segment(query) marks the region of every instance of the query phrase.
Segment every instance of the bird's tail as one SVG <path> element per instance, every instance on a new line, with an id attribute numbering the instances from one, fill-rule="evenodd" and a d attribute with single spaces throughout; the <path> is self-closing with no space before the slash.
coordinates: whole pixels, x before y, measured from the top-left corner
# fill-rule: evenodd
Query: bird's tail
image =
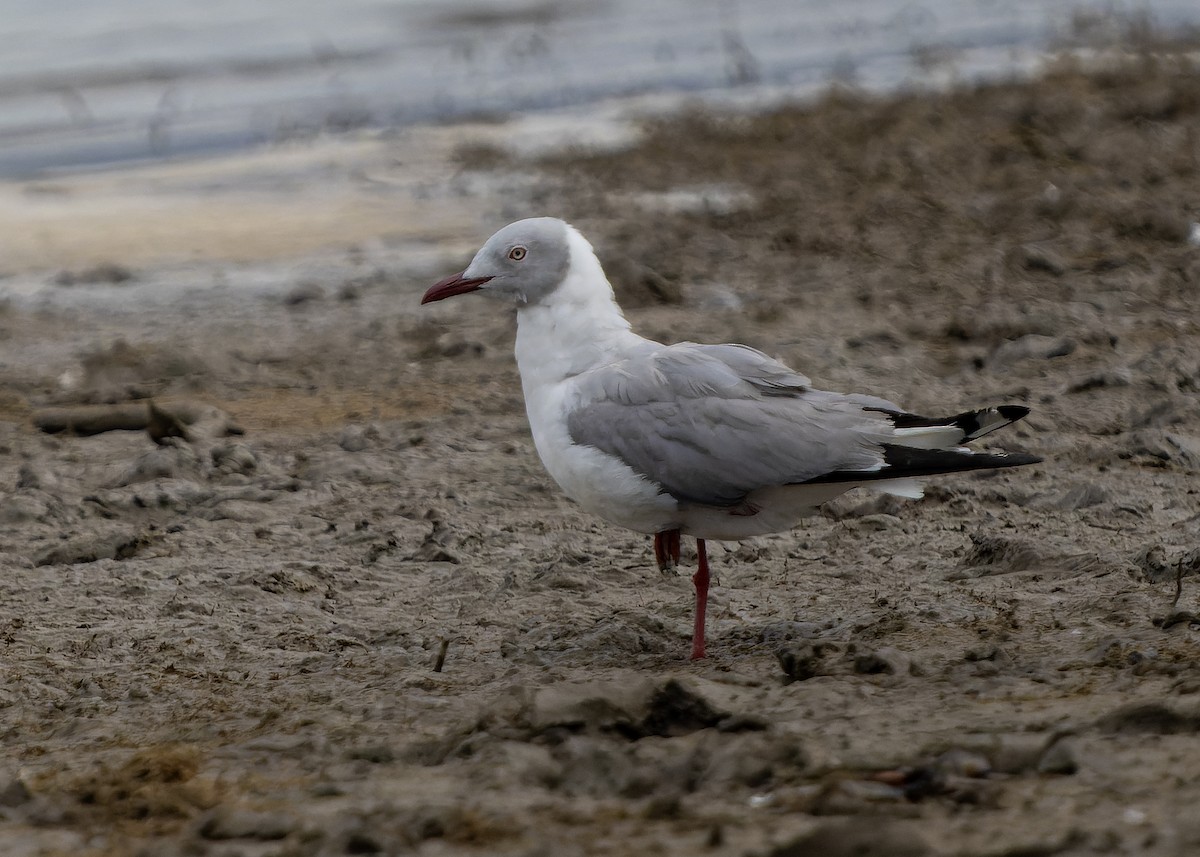
<path id="1" fill-rule="evenodd" d="M 809 481 L 813 483 L 855 482 L 877 491 L 916 499 L 922 495 L 923 477 L 963 471 L 1021 466 L 1040 462 L 1042 458 L 1024 453 L 976 452 L 962 445 L 1021 419 L 1029 413 L 1028 407 L 1013 405 L 1003 405 L 935 419 L 882 408 L 867 408 L 887 415 L 893 423 L 892 442 L 883 444 L 883 466 L 873 471 L 835 471 Z"/>
<path id="2" fill-rule="evenodd" d="M 963 413 L 943 418 L 931 418 L 895 411 L 884 411 L 894 424 L 893 438 L 896 445 L 925 449 L 944 449 L 965 444 L 1022 419 L 1030 412 L 1028 407 L 1013 405 L 1002 405 Z"/>

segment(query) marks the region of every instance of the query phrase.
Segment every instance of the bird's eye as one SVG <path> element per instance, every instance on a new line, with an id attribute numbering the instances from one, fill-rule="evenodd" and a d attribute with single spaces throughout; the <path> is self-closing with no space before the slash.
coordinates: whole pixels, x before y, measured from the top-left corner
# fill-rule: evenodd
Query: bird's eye
<path id="1" fill-rule="evenodd" d="M 512 261 L 520 261 L 524 259 L 527 254 L 527 249 L 522 246 L 515 246 L 509 251 L 508 256 Z"/>

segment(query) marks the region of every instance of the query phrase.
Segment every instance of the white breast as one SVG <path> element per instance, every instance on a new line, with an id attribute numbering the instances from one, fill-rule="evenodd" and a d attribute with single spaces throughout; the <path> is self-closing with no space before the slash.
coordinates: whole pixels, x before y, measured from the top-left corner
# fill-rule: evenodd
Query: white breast
<path id="1" fill-rule="evenodd" d="M 526 391 L 526 405 L 535 446 L 548 472 L 566 495 L 592 513 L 612 523 L 638 532 L 651 533 L 678 527 L 678 503 L 668 495 L 660 492 L 659 487 L 614 457 L 594 448 L 574 443 L 567 432 L 566 413 L 562 405 L 565 398 L 562 387 L 570 382 Z"/>
<path id="2" fill-rule="evenodd" d="M 621 359 L 632 349 L 644 348 L 645 340 L 630 330 L 630 326 L 613 299 L 612 291 L 589 244 L 572 229 L 568 233 L 571 258 L 567 275 L 551 297 L 538 304 L 519 308 L 516 353 L 529 421 L 536 448 L 549 473 L 567 495 L 593 514 L 634 531 L 650 533 L 677 527 L 678 502 L 615 457 L 572 441 L 567 428 L 568 409 L 578 400 L 572 379 L 591 368 Z"/>

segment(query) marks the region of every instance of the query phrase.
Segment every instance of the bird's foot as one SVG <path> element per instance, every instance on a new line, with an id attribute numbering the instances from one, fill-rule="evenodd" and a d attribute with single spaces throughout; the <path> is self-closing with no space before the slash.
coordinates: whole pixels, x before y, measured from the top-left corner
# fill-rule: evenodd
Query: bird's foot
<path id="1" fill-rule="evenodd" d="M 677 529 L 659 532 L 654 534 L 654 545 L 655 555 L 659 570 L 664 573 L 672 572 L 679 564 L 681 548 L 681 532 Z"/>

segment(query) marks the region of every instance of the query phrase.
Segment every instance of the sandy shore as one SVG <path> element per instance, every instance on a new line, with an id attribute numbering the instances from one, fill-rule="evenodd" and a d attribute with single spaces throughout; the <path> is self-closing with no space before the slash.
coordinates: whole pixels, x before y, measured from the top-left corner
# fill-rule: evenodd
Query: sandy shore
<path id="1" fill-rule="evenodd" d="M 364 854 L 965 855 L 1193 854 L 1200 847 L 1196 574 L 1200 569 L 1200 246 L 1200 78 L 1187 58 L 1147 53 L 1101 72 L 1060 65 L 1035 81 L 871 100 L 840 90 L 810 107 L 727 117 L 689 114 L 651 124 L 625 148 L 536 150 L 510 127 L 457 126 L 0 187 L 4 303 L 0 316 L 0 552 L 3 556 L 0 837 L 5 854 L 306 855 Z M 525 422 L 508 318 L 468 299 L 419 309 L 419 294 L 505 221 L 539 212 L 567 217 L 593 239 L 638 330 L 657 338 L 748 342 L 799 368 L 824 387 L 886 395 L 921 413 L 1017 401 L 1035 412 L 994 443 L 1046 457 L 1036 468 L 938 480 L 919 503 L 850 495 L 797 531 L 716 549 L 708 661 L 687 663 L 691 582 L 656 572 L 648 539 L 594 521 L 561 496 L 540 467 Z M 157 445 L 145 431 L 47 435 L 34 426 L 43 409 L 149 400 L 196 405 L 202 418 Z"/>

